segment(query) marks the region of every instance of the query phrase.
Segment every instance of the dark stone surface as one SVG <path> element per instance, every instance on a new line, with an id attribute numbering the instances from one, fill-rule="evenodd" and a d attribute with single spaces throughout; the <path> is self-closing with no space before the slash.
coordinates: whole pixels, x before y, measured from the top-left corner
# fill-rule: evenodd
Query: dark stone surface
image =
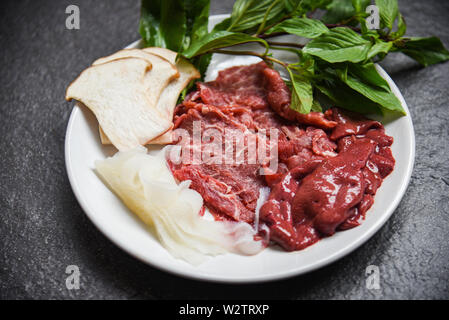
<path id="1" fill-rule="evenodd" d="M 42 0 L 38 1 L 2 1 L 0 7 L 0 44 L 1 48 L 0 109 L 0 298 L 29 298 L 44 299 L 75 298 L 87 299 L 168 298 L 205 298 L 370 299 L 449 298 L 449 120 L 447 92 L 449 88 L 449 63 L 422 69 L 406 57 L 398 55 L 388 59 L 384 65 L 401 90 L 409 105 L 416 130 L 416 165 L 410 185 L 399 207 L 384 227 L 362 247 L 334 264 L 309 274 L 277 282 L 249 285 L 223 285 L 187 280 L 161 272 L 134 259 L 114 245 L 93 226 L 81 209 L 71 190 L 65 170 L 64 157 L 64 140 L 66 127 L 72 104 L 63 101 L 65 87 L 96 58 L 114 52 L 138 38 L 139 1 Z M 449 47 L 449 1 L 402 0 L 399 6 L 409 24 L 408 35 L 437 35 Z M 81 29 L 77 31 L 65 29 L 65 7 L 70 4 L 78 4 L 81 10 Z M 73 264 L 79 266 L 81 273 L 81 289 L 69 291 L 65 285 L 65 267 Z M 365 268 L 371 264 L 379 265 L 381 290 L 376 291 L 366 289 Z M 232 6 L 232 1 L 212 1 L 212 13 L 227 13 Z"/>

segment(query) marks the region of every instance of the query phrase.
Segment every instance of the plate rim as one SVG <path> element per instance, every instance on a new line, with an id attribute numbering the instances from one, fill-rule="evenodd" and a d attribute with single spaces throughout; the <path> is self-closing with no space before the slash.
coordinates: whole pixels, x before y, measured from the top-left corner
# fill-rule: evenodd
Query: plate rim
<path id="1" fill-rule="evenodd" d="M 403 198 L 410 182 L 414 166 L 415 158 L 415 145 L 416 141 L 413 123 L 409 109 L 405 100 L 399 89 L 389 75 L 380 65 L 376 64 L 376 67 L 381 75 L 387 81 L 395 95 L 398 97 L 407 114 L 405 117 L 409 123 L 411 131 L 410 148 L 410 155 L 407 161 L 406 178 L 397 193 L 397 195 L 388 207 L 388 213 L 383 215 L 364 233 L 357 240 L 350 243 L 327 257 L 309 266 L 286 271 L 270 275 L 260 275 L 240 277 L 232 276 L 219 276 L 207 274 L 184 272 L 176 268 L 167 265 L 158 261 L 150 260 L 134 251 L 119 241 L 105 229 L 101 225 L 95 218 L 95 214 L 81 195 L 73 169 L 72 159 L 69 156 L 71 152 L 70 138 L 75 121 L 81 110 L 77 102 L 71 112 L 66 131 L 64 148 L 65 156 L 65 165 L 71 188 L 76 198 L 82 209 L 89 219 L 102 234 L 121 249 L 137 259 L 153 267 L 178 276 L 195 280 L 223 283 L 243 284 L 246 283 L 256 283 L 274 281 L 300 275 L 319 269 L 336 261 L 356 250 L 367 241 L 384 226 L 385 223 L 389 220 Z M 228 17 L 228 13 L 227 14 L 211 15 L 209 19 L 214 19 L 218 20 Z M 141 40 L 136 40 L 125 48 L 137 46 Z"/>

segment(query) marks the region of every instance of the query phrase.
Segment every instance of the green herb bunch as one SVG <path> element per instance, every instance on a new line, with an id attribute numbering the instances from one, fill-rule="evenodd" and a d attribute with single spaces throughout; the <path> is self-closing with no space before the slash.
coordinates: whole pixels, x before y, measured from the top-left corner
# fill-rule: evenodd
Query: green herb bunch
<path id="1" fill-rule="evenodd" d="M 213 53 L 219 53 L 258 56 L 270 64 L 277 64 L 286 70 L 290 76 L 290 80 L 286 81 L 292 92 L 291 108 L 302 113 L 322 110 L 317 97 L 322 94 L 337 105 L 346 109 L 366 114 L 378 113 L 383 114 L 391 112 L 405 114 L 400 102 L 392 92 L 388 84 L 377 71 L 374 63 L 382 60 L 390 52 L 401 52 L 418 61 L 421 65 L 426 66 L 449 60 L 449 53 L 437 37 L 422 38 L 405 37 L 406 29 L 405 18 L 399 12 L 397 0 L 375 0 L 375 4 L 379 10 L 380 28 L 376 30 L 367 29 L 366 19 L 370 16 L 365 9 L 371 4 L 371 0 L 236 0 L 230 17 L 218 24 L 212 31 L 208 33 L 209 0 L 142 0 L 140 31 L 145 46 L 160 46 L 176 51 L 196 65 L 204 76 Z M 289 63 L 273 58 L 270 49 L 291 51 L 298 55 L 298 62 Z M 257 52 L 232 50 L 231 46 L 253 42 L 259 44 L 264 48 L 263 53 Z M 277 42 L 275 37 L 289 34 L 308 39 L 307 42 Z"/>

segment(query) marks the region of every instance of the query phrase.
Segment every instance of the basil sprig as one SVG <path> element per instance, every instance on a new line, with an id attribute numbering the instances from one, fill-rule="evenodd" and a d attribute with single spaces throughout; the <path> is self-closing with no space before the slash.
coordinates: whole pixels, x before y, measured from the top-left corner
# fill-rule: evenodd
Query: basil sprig
<path id="1" fill-rule="evenodd" d="M 378 73 L 374 63 L 380 61 L 390 52 L 401 52 L 414 59 L 424 67 L 449 60 L 449 53 L 439 39 L 435 37 L 424 38 L 404 37 L 406 30 L 406 21 L 399 11 L 397 0 L 374 0 L 380 14 L 380 30 L 371 30 L 366 27 L 367 14 L 366 9 L 371 0 L 236 0 L 231 15 L 208 32 L 209 0 L 142 0 L 140 31 L 145 46 L 162 46 L 176 51 L 196 65 L 204 76 L 212 53 L 241 54 L 258 56 L 270 64 L 276 64 L 285 69 L 291 78 L 285 81 L 292 91 L 291 108 L 301 113 L 322 110 L 318 98 L 323 95 L 340 107 L 365 114 L 394 112 L 400 115 L 405 114 L 400 102 L 392 92 L 388 84 Z M 275 59 L 268 49 L 285 50 L 297 53 L 298 62 L 291 64 Z M 264 53 L 234 50 L 228 47 L 244 43 L 258 43 L 264 48 Z M 274 37 L 285 34 L 295 35 L 309 40 L 305 45 L 298 41 L 288 43 L 276 41 Z M 315 18 L 316 9 L 324 10 L 324 14 Z"/>

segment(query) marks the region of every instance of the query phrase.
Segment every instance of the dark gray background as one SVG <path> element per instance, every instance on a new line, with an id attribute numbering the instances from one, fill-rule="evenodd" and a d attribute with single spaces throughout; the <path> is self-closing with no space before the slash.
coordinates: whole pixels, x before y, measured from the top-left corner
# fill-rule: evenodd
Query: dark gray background
<path id="1" fill-rule="evenodd" d="M 64 101 L 65 87 L 95 59 L 120 49 L 138 38 L 139 1 L 109 0 L 57 0 L 51 1 L 0 1 L 0 62 L 1 68 L 0 91 L 0 298 L 19 299 L 25 298 L 42 299 L 77 298 L 85 299 L 168 298 L 205 298 L 370 299 L 449 298 L 449 117 L 447 92 L 449 88 L 449 62 L 423 69 L 409 59 L 401 55 L 390 56 L 384 65 L 400 89 L 409 105 L 416 132 L 416 164 L 410 185 L 400 205 L 386 225 L 361 248 L 338 262 L 310 274 L 272 283 L 249 285 L 225 285 L 187 280 L 159 271 L 136 260 L 115 246 L 94 227 L 80 208 L 73 194 L 65 171 L 64 154 L 64 140 L 66 127 L 73 104 Z M 437 35 L 449 47 L 449 1 L 402 0 L 399 6 L 408 23 L 408 35 L 421 36 Z M 78 4 L 81 12 L 81 30 L 67 30 L 65 26 L 65 7 L 70 4 Z M 365 268 L 372 263 L 380 267 L 381 289 L 374 292 L 365 288 Z M 81 290 L 68 291 L 65 286 L 66 265 L 78 265 L 81 272 Z M 212 0 L 212 14 L 231 12 L 232 1 Z"/>

